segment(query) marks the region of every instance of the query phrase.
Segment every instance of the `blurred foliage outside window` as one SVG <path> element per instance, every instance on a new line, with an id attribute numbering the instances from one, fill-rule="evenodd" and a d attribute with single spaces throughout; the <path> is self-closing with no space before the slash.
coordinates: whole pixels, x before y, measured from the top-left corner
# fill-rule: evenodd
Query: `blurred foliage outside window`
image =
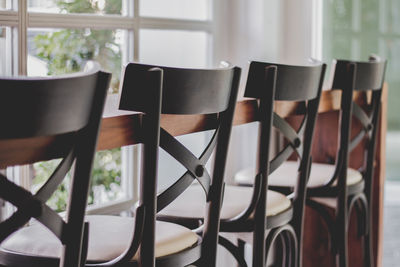
<path id="1" fill-rule="evenodd" d="M 34 56 L 47 63 L 48 75 L 56 75 L 80 71 L 85 61 L 90 60 L 98 61 L 104 69 L 113 73 L 111 88 L 111 93 L 116 93 L 119 87 L 119 82 L 121 66 L 121 46 L 117 35 L 118 31 L 108 30 L 74 29 L 64 29 L 34 36 L 34 43 L 35 47 Z M 88 204 L 100 204 L 123 197 L 124 193 L 121 189 L 121 148 L 97 152 L 94 162 L 89 200 Z M 121 12 L 122 0 L 111 0 L 103 1 L 103 6 L 99 6 L 100 1 L 90 0 L 81 0 L 63 1 L 57 0 L 56 4 L 62 13 L 90 13 L 97 14 L 108 13 L 117 14 Z M 34 172 L 33 191 L 37 190 L 47 179 L 61 160 L 50 161 L 37 163 L 33 165 Z M 63 183 L 48 202 L 51 207 L 58 211 L 62 211 L 66 209 L 70 178 L 68 176 Z"/>
<path id="2" fill-rule="evenodd" d="M 368 60 L 369 55 L 373 53 L 388 59 L 388 63 L 386 73 L 386 80 L 389 85 L 388 112 L 388 129 L 394 131 L 400 131 L 400 121 L 399 117 L 400 109 L 399 103 L 400 99 L 400 77 L 397 72 L 400 66 L 400 0 L 394 0 L 379 1 L 375 0 L 351 1 L 345 0 L 328 0 L 324 2 L 324 24 L 323 58 L 325 62 L 329 63 L 334 59 Z"/>
<path id="3" fill-rule="evenodd" d="M 98 61 L 106 71 L 110 71 L 113 75 L 110 88 L 112 93 L 118 93 L 119 81 L 121 73 L 121 51 L 122 33 L 118 30 L 103 30 L 81 29 L 63 29 L 52 32 L 35 36 L 34 41 L 36 49 L 35 56 L 47 63 L 48 75 L 55 75 L 80 71 L 86 61 L 93 60 Z M 83 0 L 63 1 L 57 0 L 56 4 L 60 10 L 69 13 L 81 13 L 98 14 L 109 13 L 113 14 L 121 12 L 122 4 L 122 0 L 110 0 L 104 1 L 104 5 L 99 6 L 99 1 L 91 0 Z"/>
<path id="4" fill-rule="evenodd" d="M 400 67 L 400 0 L 387 0 L 383 1 L 373 0 L 352 1 L 344 0 L 328 0 L 324 2 L 324 37 L 323 45 L 324 51 L 323 55 L 325 61 L 329 63 L 332 59 L 337 58 L 359 60 L 367 60 L 370 54 L 376 54 L 387 59 L 386 80 L 389 86 L 388 95 L 388 128 L 387 139 L 386 180 L 400 181 L 400 157 L 397 155 L 400 148 L 400 107 L 399 103 L 400 99 L 400 75 L 397 74 Z"/>

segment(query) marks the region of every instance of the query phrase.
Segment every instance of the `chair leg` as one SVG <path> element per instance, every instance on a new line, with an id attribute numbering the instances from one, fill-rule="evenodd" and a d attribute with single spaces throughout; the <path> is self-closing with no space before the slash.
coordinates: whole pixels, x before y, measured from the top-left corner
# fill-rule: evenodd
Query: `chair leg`
<path id="1" fill-rule="evenodd" d="M 373 267 L 374 265 L 373 257 L 372 242 L 372 216 L 371 218 L 372 211 L 370 206 L 366 198 L 362 195 L 358 200 L 356 205 L 357 209 L 359 212 L 359 220 L 362 220 L 363 226 L 362 230 L 361 231 L 363 238 L 363 256 L 364 266 L 367 267 Z"/>
<path id="2" fill-rule="evenodd" d="M 358 231 L 358 237 L 362 238 L 363 252 L 363 265 L 366 267 L 373 267 L 374 262 L 373 262 L 372 239 L 372 227 L 371 208 L 365 195 L 361 194 L 354 197 L 353 198 L 349 205 L 349 215 L 354 205 L 356 209 L 357 213 L 357 217 L 358 225 L 357 223 Z"/>
<path id="3" fill-rule="evenodd" d="M 337 246 L 336 265 L 338 267 L 348 267 L 348 245 L 347 224 L 346 216 L 339 216 L 337 219 L 337 240 L 338 242 Z"/>
<path id="4" fill-rule="evenodd" d="M 367 267 L 373 267 L 374 265 L 373 259 L 372 240 L 372 236 L 369 232 L 368 234 L 364 236 L 364 249 L 363 247 L 364 253 L 364 266 Z"/>

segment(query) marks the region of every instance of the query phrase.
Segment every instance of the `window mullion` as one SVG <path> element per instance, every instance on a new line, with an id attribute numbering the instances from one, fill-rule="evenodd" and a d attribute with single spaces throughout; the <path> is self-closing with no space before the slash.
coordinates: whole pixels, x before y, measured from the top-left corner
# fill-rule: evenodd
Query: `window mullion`
<path id="1" fill-rule="evenodd" d="M 18 13 L 15 11 L 0 11 L 0 25 L 3 26 L 14 27 L 18 27 L 19 22 L 18 24 L 19 17 Z"/>
<path id="2" fill-rule="evenodd" d="M 153 29 L 179 30 L 196 31 L 201 31 L 212 32 L 213 26 L 211 21 L 184 20 L 176 19 L 157 18 L 145 17 L 140 17 L 140 28 Z"/>
<path id="3" fill-rule="evenodd" d="M 137 62 L 139 61 L 139 36 L 140 26 L 141 20 L 139 12 L 140 2 L 140 0 L 134 0 L 133 14 L 135 19 L 134 27 L 133 36 L 134 41 L 134 45 L 133 50 L 134 48 L 133 56 L 133 60 Z"/>
<path id="4" fill-rule="evenodd" d="M 27 1 L 18 1 L 18 14 L 19 18 L 18 33 L 18 74 L 21 75 L 27 75 Z"/>
<path id="5" fill-rule="evenodd" d="M 52 28 L 80 28 L 103 29 L 134 29 L 135 20 L 130 17 L 121 16 L 115 15 L 102 15 L 102 16 L 87 14 L 62 14 L 40 13 L 29 13 L 28 17 L 29 27 L 48 27 L 48 25 L 52 25 Z"/>

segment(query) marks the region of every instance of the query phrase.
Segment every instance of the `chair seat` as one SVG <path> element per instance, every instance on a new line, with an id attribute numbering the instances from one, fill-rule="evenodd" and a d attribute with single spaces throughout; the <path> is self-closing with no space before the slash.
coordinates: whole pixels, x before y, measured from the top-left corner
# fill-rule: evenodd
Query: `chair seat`
<path id="1" fill-rule="evenodd" d="M 293 161 L 288 161 L 284 163 L 270 175 L 268 180 L 268 184 L 272 186 L 293 187 L 296 183 L 297 179 L 297 175 L 298 163 Z M 317 187 L 325 185 L 333 175 L 335 170 L 335 165 L 327 164 L 316 163 L 312 163 L 311 171 L 309 180 L 308 187 Z M 236 174 L 234 178 L 236 183 L 243 184 L 253 184 L 255 173 L 254 169 L 249 168 L 240 171 Z M 362 180 L 362 176 L 361 173 L 353 169 L 349 168 L 347 170 L 347 185 L 352 185 L 356 184 Z M 336 180 L 334 184 L 336 184 Z"/>
<path id="2" fill-rule="evenodd" d="M 191 186 L 173 202 L 159 213 L 159 215 L 186 218 L 203 218 L 205 210 L 206 201 L 205 200 L 205 193 L 200 185 L 195 184 Z M 223 204 L 221 211 L 221 219 L 228 219 L 238 215 L 247 208 L 251 200 L 253 192 L 253 188 L 249 187 L 227 185 L 225 188 Z M 267 197 L 267 207 L 266 212 L 267 216 L 273 216 L 285 211 L 291 207 L 291 201 L 284 195 L 274 191 L 268 190 Z"/>
<path id="3" fill-rule="evenodd" d="M 134 226 L 134 220 L 130 218 L 115 216 L 94 215 L 85 217 L 89 224 L 89 238 L 88 261 L 98 262 L 111 260 L 122 254 L 129 245 L 131 240 Z M 60 257 L 62 245 L 58 239 L 46 228 L 39 223 L 34 223 L 33 225 L 23 228 L 4 241 L 1 247 L 2 250 L 28 255 L 49 258 Z M 198 242 L 198 236 L 189 229 L 179 225 L 171 223 L 156 221 L 156 239 L 155 254 L 157 258 L 180 252 L 191 247 Z M 137 252 L 132 260 L 137 260 L 138 254 Z"/>

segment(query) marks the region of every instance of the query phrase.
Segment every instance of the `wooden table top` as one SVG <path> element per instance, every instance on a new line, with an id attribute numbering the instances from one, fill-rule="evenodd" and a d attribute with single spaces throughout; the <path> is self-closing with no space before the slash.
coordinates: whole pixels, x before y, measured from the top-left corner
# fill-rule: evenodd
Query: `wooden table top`
<path id="1" fill-rule="evenodd" d="M 140 126 L 141 113 L 129 112 L 118 110 L 118 106 L 119 100 L 117 95 L 112 95 L 107 97 L 106 107 L 103 116 L 98 143 L 97 150 L 105 150 L 140 143 L 141 139 Z M 52 153 L 43 147 L 56 146 L 64 147 L 66 142 L 65 137 L 61 136 L 54 136 L 48 137 L 44 137 L 9 140 L 0 140 L 0 155 L 4 155 L 0 160 L 1 164 L 0 168 L 14 165 L 18 163 L 28 164 L 34 162 L 47 160 L 53 157 Z M 206 115 L 162 115 L 161 120 L 161 126 L 174 136 L 203 131 L 213 129 L 217 118 L 215 114 L 208 114 Z M 255 99 L 249 99 L 241 98 L 237 103 L 233 125 L 239 125 L 256 121 L 257 103 Z M 340 91 L 323 91 L 320 105 L 319 112 L 324 112 L 340 109 Z M 302 113 L 302 105 L 286 102 L 278 102 L 275 106 L 275 111 L 283 117 Z"/>
<path id="2" fill-rule="evenodd" d="M 122 111 L 118 110 L 118 106 L 119 100 L 117 95 L 108 97 L 104 112 L 98 144 L 98 150 L 102 150 L 140 143 L 140 113 Z M 161 126 L 175 136 L 212 129 L 216 121 L 216 116 L 213 114 L 209 115 L 162 115 L 161 120 Z M 256 121 L 256 117 L 257 103 L 255 99 L 241 98 L 237 103 L 233 125 L 239 125 Z M 320 113 L 339 109 L 341 92 L 338 89 L 333 91 L 329 90 L 322 92 L 319 110 Z M 296 103 L 284 102 L 278 102 L 275 106 L 275 111 L 283 117 L 302 113 L 302 107 Z"/>

